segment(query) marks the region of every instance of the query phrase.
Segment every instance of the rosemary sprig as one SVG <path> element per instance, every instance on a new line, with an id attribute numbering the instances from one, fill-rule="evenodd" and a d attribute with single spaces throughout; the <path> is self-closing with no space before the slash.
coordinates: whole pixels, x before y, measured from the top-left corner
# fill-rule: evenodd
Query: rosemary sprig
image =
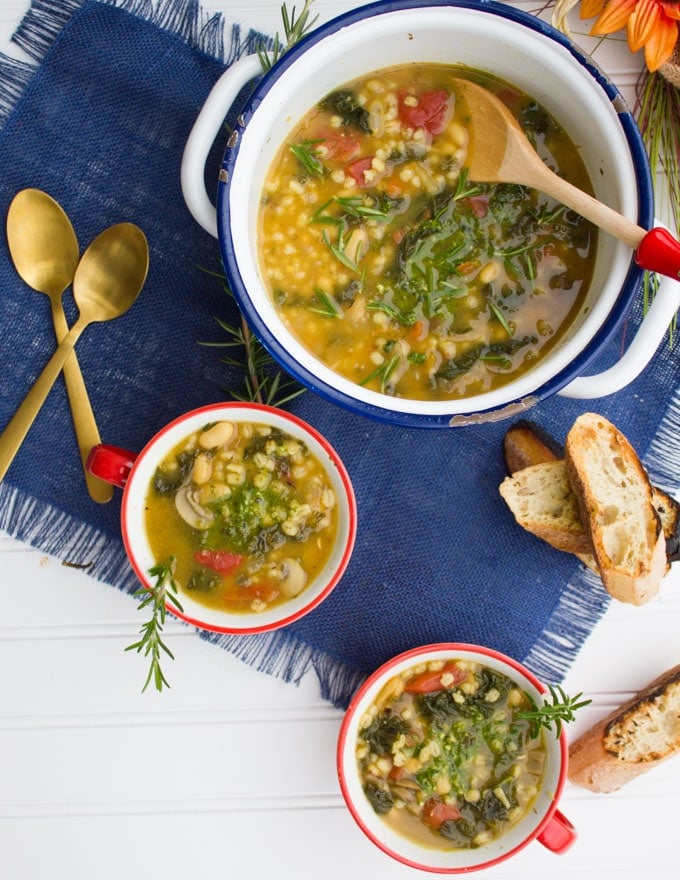
<path id="1" fill-rule="evenodd" d="M 366 304 L 366 311 L 382 312 L 406 327 L 412 326 L 416 321 L 416 315 L 412 312 L 404 312 L 387 302 L 379 300 L 375 300 Z"/>
<path id="2" fill-rule="evenodd" d="M 290 144 L 289 149 L 308 174 L 320 178 L 324 177 L 328 171 L 320 159 L 316 146 L 322 140 L 312 140 L 296 144 Z"/>
<path id="3" fill-rule="evenodd" d="M 552 702 L 545 696 L 543 706 L 539 707 L 531 697 L 533 709 L 519 712 L 517 716 L 531 722 L 530 732 L 533 738 L 539 735 L 541 727 L 549 730 L 554 727 L 556 739 L 560 736 L 562 729 L 562 723 L 574 721 L 574 712 L 590 704 L 592 700 L 588 699 L 582 700 L 582 692 L 570 698 L 559 685 L 550 685 L 549 692 Z"/>
<path id="4" fill-rule="evenodd" d="M 227 389 L 229 394 L 234 398 L 241 401 L 263 403 L 273 406 L 281 407 L 304 392 L 304 388 L 282 371 L 274 372 L 274 360 L 259 341 L 252 333 L 244 316 L 241 315 L 240 325 L 232 325 L 223 319 L 215 318 L 216 322 L 229 338 L 225 341 L 199 342 L 202 346 L 238 351 L 240 357 L 227 355 L 220 358 L 221 362 L 242 369 L 244 376 L 244 390 Z M 233 296 L 226 282 L 225 276 L 207 269 L 202 270 L 220 280 L 227 296 Z"/>
<path id="5" fill-rule="evenodd" d="M 235 326 L 221 319 L 216 319 L 217 324 L 227 333 L 229 340 L 220 342 L 200 343 L 206 346 L 227 349 L 236 349 L 245 357 L 233 357 L 226 354 L 220 359 L 222 363 L 241 368 L 244 372 L 244 390 L 228 389 L 230 395 L 240 401 L 262 403 L 272 406 L 281 407 L 303 393 L 305 389 L 281 371 L 272 372 L 273 360 L 256 337 L 251 332 L 243 317 L 240 325 Z"/>
<path id="6" fill-rule="evenodd" d="M 321 288 L 315 286 L 314 291 L 316 300 L 319 304 L 317 307 L 310 306 L 308 310 L 320 315 L 331 318 L 335 318 L 340 317 L 341 313 L 333 298 Z"/>
<path id="7" fill-rule="evenodd" d="M 378 378 L 380 381 L 380 388 L 382 393 L 385 393 L 388 386 L 390 377 L 399 364 L 400 358 L 396 354 L 363 379 L 359 384 L 365 386 L 374 379 Z"/>
<path id="8" fill-rule="evenodd" d="M 508 336 L 512 337 L 513 333 L 512 329 L 505 315 L 496 303 L 490 300 L 489 305 L 491 311 L 496 319 L 501 325 Z"/>
<path id="9" fill-rule="evenodd" d="M 330 240 L 326 230 L 323 230 L 322 237 L 324 243 L 335 259 L 352 272 L 358 272 L 358 265 L 356 260 L 346 253 L 346 248 L 349 238 L 350 232 L 344 229 L 344 223 L 338 229 L 337 241 L 335 243 Z"/>
<path id="10" fill-rule="evenodd" d="M 257 47 L 257 52 L 263 71 L 267 72 L 290 48 L 302 39 L 305 35 L 311 31 L 318 18 L 317 14 L 311 19 L 311 10 L 314 0 L 305 0 L 303 7 L 298 17 L 294 6 L 290 14 L 285 3 L 280 7 L 284 33 L 283 41 L 277 32 L 274 37 L 273 44 L 270 50 L 263 46 Z"/>
<path id="11" fill-rule="evenodd" d="M 174 578 L 175 558 L 171 556 L 168 561 L 149 568 L 149 574 L 157 580 L 152 588 L 141 587 L 134 595 L 141 600 L 137 610 L 151 609 L 151 617 L 140 629 L 141 638 L 136 642 L 126 647 L 126 651 L 134 650 L 150 658 L 150 665 L 148 674 L 142 690 L 144 693 L 152 679 L 158 692 L 169 685 L 162 671 L 160 663 L 162 651 L 173 660 L 174 656 L 164 642 L 162 636 L 166 613 L 166 603 L 173 605 L 181 612 L 182 607 L 177 596 L 178 585 Z"/>

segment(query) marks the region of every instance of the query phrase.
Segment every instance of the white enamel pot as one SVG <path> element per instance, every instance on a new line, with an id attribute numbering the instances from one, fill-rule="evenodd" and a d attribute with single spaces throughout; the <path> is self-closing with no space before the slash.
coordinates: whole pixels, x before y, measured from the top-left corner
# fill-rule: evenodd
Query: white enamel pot
<path id="1" fill-rule="evenodd" d="M 458 63 L 487 70 L 522 88 L 552 113 L 579 147 L 598 198 L 647 230 L 653 226 L 653 199 L 648 159 L 633 117 L 613 83 L 562 34 L 530 14 L 490 0 L 450 2 L 443 0 L 393 0 L 360 7 L 324 24 L 293 47 L 263 76 L 258 56 L 247 56 L 229 68 L 215 85 L 199 115 L 185 147 L 181 171 L 183 195 L 192 214 L 203 227 L 218 238 L 228 282 L 250 326 L 275 359 L 295 378 L 327 399 L 372 419 L 416 427 L 456 426 L 517 415 L 551 394 L 587 399 L 613 394 L 634 379 L 651 359 L 680 303 L 680 282 L 666 277 L 628 350 L 613 368 L 597 375 L 582 376 L 619 327 L 639 293 L 643 273 L 628 246 L 600 232 L 593 281 L 579 315 L 558 345 L 529 372 L 499 389 L 457 401 L 431 402 L 392 397 L 358 386 L 329 369 L 302 346 L 280 318 L 268 294 L 258 262 L 257 218 L 264 177 L 278 150 L 307 111 L 330 92 L 349 81 L 383 68 L 413 62 Z M 253 90 L 226 147 L 219 178 L 217 210 L 208 199 L 204 179 L 207 156 L 237 95 L 252 80 Z"/>

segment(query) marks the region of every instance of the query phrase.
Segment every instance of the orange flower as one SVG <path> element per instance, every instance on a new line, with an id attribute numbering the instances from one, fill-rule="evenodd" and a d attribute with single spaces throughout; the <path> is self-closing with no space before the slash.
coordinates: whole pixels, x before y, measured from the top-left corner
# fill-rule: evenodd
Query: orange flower
<path id="1" fill-rule="evenodd" d="M 582 0 L 580 14 L 581 19 L 597 18 L 591 30 L 591 35 L 606 35 L 626 27 L 628 44 L 633 53 L 644 47 L 645 59 L 648 69 L 655 72 L 672 54 L 678 38 L 678 21 L 680 21 L 680 3 L 669 0 Z"/>

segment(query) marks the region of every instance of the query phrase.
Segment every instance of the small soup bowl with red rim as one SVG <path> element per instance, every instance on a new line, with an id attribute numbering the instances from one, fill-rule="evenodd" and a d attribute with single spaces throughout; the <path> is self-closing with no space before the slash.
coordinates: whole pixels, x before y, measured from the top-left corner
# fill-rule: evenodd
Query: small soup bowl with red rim
<path id="1" fill-rule="evenodd" d="M 564 853 L 576 840 L 576 830 L 557 807 L 567 778 L 568 747 L 564 728 L 558 738 L 551 729 L 540 732 L 543 766 L 537 791 L 523 815 L 498 836 L 471 846 L 462 847 L 428 831 L 409 837 L 375 810 L 365 791 L 366 782 L 360 771 L 358 748 L 367 750 L 359 732 L 367 729 L 376 717 L 376 701 L 383 706 L 389 705 L 389 693 L 396 679 L 405 675 L 414 694 L 425 693 L 433 696 L 447 687 L 455 700 L 455 688 L 462 683 L 450 674 L 458 662 L 475 664 L 506 676 L 539 707 L 546 689 L 530 671 L 510 657 L 489 648 L 461 643 L 443 643 L 419 647 L 405 652 L 384 664 L 365 681 L 353 698 L 342 722 L 337 747 L 337 771 L 342 795 L 356 823 L 371 842 L 388 855 L 405 865 L 425 871 L 447 874 L 465 873 L 493 866 L 517 854 L 535 839 L 555 854 Z M 423 794 L 442 812 L 441 821 L 458 821 L 465 808 L 465 796 L 451 792 L 453 796 Z M 389 771 L 390 776 L 401 771 L 394 753 L 385 759 L 394 765 Z M 389 803 L 384 811 L 407 809 Z M 445 684 L 430 684 L 438 676 Z M 438 817 L 434 807 L 428 814 Z M 370 760 L 384 760 L 370 755 Z"/>
<path id="2" fill-rule="evenodd" d="M 350 560 L 355 540 L 357 525 L 356 501 L 349 474 L 337 453 L 327 440 L 310 425 L 288 412 L 263 404 L 226 402 L 199 408 L 178 417 L 158 432 L 138 454 L 113 446 L 102 444 L 94 447 L 88 458 L 88 468 L 96 476 L 122 488 L 121 525 L 124 546 L 132 567 L 143 585 L 148 588 L 154 588 L 156 579 L 150 570 L 165 560 L 156 558 L 149 539 L 146 506 L 159 465 L 187 438 L 208 426 L 229 421 L 238 427 L 245 424 L 263 426 L 279 430 L 306 448 L 321 466 L 334 495 L 334 513 L 336 525 L 327 554 L 319 569 L 310 575 L 303 589 L 283 601 L 272 602 L 260 610 L 209 606 L 195 599 L 190 590 L 182 589 L 177 592 L 181 610 L 169 600 L 166 609 L 186 622 L 201 629 L 228 634 L 254 634 L 278 629 L 296 621 L 317 607 L 338 584 Z"/>

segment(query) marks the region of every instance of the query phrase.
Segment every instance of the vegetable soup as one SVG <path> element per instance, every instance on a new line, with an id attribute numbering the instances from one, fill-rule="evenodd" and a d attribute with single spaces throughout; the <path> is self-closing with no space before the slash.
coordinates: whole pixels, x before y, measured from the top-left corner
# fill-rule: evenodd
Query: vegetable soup
<path id="1" fill-rule="evenodd" d="M 540 787 L 547 758 L 543 732 L 533 738 L 530 722 L 520 716 L 534 707 L 530 697 L 507 675 L 475 661 L 455 659 L 433 661 L 415 666 L 390 679 L 360 721 L 356 753 L 361 782 L 372 808 L 395 830 L 422 846 L 444 849 L 475 848 L 499 837 L 523 818 L 531 808 Z"/>
<path id="2" fill-rule="evenodd" d="M 175 582 L 196 601 L 207 606 L 233 612 L 259 612 L 299 595 L 323 567 L 331 554 L 337 530 L 336 495 L 325 469 L 302 441 L 277 428 L 257 423 L 221 421 L 207 425 L 187 437 L 160 464 L 149 488 L 146 501 L 146 527 L 151 548 L 158 565 L 170 565 Z"/>
<path id="3" fill-rule="evenodd" d="M 464 102 L 456 99 L 454 78 L 468 76 L 496 93 L 506 103 L 547 165 L 582 189 L 593 191 L 583 163 L 570 138 L 541 106 L 511 85 L 485 74 L 454 66 L 417 64 L 380 71 L 328 95 L 303 118 L 279 153 L 266 178 L 259 215 L 260 263 L 273 302 L 290 330 L 308 350 L 342 376 L 373 390 L 410 399 L 445 400 L 479 394 L 515 379 L 555 345 L 583 304 L 592 273 L 597 232 L 590 223 L 543 194 L 522 186 L 478 184 L 468 181 L 465 165 L 468 149 L 485 149 L 483 144 L 470 144 Z"/>

